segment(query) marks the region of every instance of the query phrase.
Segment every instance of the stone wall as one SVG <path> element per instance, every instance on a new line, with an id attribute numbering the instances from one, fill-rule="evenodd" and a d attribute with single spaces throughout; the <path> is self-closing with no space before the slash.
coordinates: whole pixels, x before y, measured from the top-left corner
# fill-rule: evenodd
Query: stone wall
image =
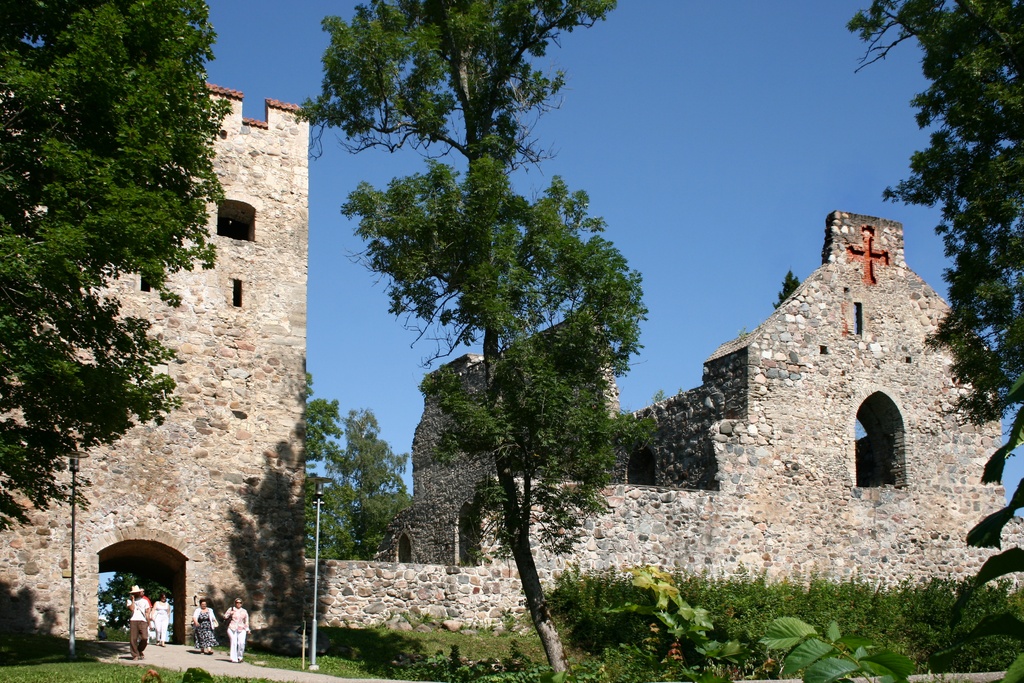
<path id="1" fill-rule="evenodd" d="M 174 591 L 176 637 L 181 641 L 195 596 L 208 596 L 219 610 L 236 594 L 245 595 L 255 625 L 298 618 L 304 590 L 294 579 L 304 571 L 303 452 L 308 197 L 307 176 L 308 124 L 296 120 L 297 107 L 268 99 L 264 121 L 242 118 L 242 93 L 211 86 L 212 96 L 226 98 L 232 106 L 217 140 L 215 165 L 234 219 L 250 213 L 250 240 L 218 235 L 218 206 L 210 206 L 210 238 L 218 248 L 216 268 L 172 275 L 169 287 L 183 299 L 177 308 L 168 307 L 136 277 L 125 277 L 113 290 L 128 314 L 151 320 L 153 333 L 177 354 L 175 361 L 159 369 L 175 379 L 180 406 L 162 424 L 137 425 L 111 448 L 94 451 L 80 465 L 84 506 L 78 511 L 76 574 L 79 635 L 92 637 L 97 629 L 97 595 L 100 571 L 131 571 L 160 581 Z M 69 509 L 61 506 L 31 514 L 31 524 L 0 535 L 0 629 L 64 634 L 68 632 Z"/>
<path id="2" fill-rule="evenodd" d="M 991 552 L 968 548 L 962 541 L 964 529 L 948 529 L 936 520 L 937 501 L 922 501 L 910 492 L 891 489 L 852 499 L 838 514 L 823 500 L 795 506 L 783 498 L 771 509 L 758 501 L 715 492 L 618 485 L 607 490 L 610 512 L 588 523 L 581 544 L 571 557 L 539 556 L 540 575 L 547 586 L 571 564 L 585 570 L 612 570 L 654 564 L 671 569 L 722 577 L 742 572 L 763 573 L 771 580 L 803 580 L 816 576 L 861 580 L 878 585 L 890 585 L 905 580 L 916 581 L 935 576 L 967 578 Z M 515 564 L 504 560 L 472 566 L 321 560 L 318 620 L 325 625 L 358 627 L 385 624 L 396 618 L 453 619 L 469 625 L 494 626 L 507 617 L 526 614 Z M 969 488 L 949 491 L 948 503 L 970 511 L 980 503 Z M 1004 547 L 1024 544 L 1022 521 L 1016 518 L 1004 531 Z M 306 579 L 312 585 L 312 566 L 309 562 Z M 970 515 L 975 524 L 982 516 Z"/>
<path id="3" fill-rule="evenodd" d="M 743 568 L 775 578 L 815 572 L 839 578 L 858 576 L 881 583 L 936 575 L 962 577 L 973 573 L 989 553 L 967 548 L 963 540 L 968 529 L 1003 504 L 1003 487 L 977 483 L 987 458 L 1002 442 L 998 423 L 973 427 L 953 411 L 963 389 L 951 378 L 949 356 L 927 343 L 948 308 L 941 298 L 906 265 L 901 223 L 836 211 L 826 219 L 823 264 L 755 330 L 723 344 L 705 363 L 702 385 L 637 412 L 638 416 L 652 418 L 657 426 L 651 442 L 619 457 L 613 477 L 620 484 L 606 493 L 610 513 L 591 522 L 584 543 L 569 557 L 541 557 L 548 573 L 572 564 L 594 569 L 649 564 L 725 575 Z M 435 407 L 427 406 L 414 445 L 415 505 L 400 517 L 412 560 L 423 562 L 452 563 L 459 536 L 457 507 L 472 497 L 475 484 L 490 473 L 486 463 L 437 463 L 430 452 L 444 424 Z M 468 381 L 477 381 L 471 363 L 455 362 Z M 385 546 L 378 559 L 397 559 L 395 546 Z"/>

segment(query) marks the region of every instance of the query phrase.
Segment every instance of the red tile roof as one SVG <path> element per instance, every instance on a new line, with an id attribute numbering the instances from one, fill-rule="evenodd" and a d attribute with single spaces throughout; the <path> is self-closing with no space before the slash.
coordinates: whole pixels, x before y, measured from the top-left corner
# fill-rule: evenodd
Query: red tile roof
<path id="1" fill-rule="evenodd" d="M 263 129 L 269 129 L 268 122 L 260 120 L 251 118 L 243 118 L 243 124 Z"/>
<path id="2" fill-rule="evenodd" d="M 213 93 L 219 95 L 240 100 L 244 100 L 244 94 L 240 91 L 227 88 L 210 83 L 206 84 L 208 90 Z"/>
<path id="3" fill-rule="evenodd" d="M 301 108 L 299 105 L 288 103 L 273 99 L 267 98 L 266 103 L 267 106 L 287 111 L 298 112 Z"/>

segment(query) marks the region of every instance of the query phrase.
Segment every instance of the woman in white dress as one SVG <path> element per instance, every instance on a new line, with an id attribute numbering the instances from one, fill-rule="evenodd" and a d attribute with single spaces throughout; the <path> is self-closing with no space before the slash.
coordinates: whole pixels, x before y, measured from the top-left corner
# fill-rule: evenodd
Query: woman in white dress
<path id="1" fill-rule="evenodd" d="M 165 593 L 160 593 L 159 600 L 154 603 L 151 615 L 155 633 L 155 640 L 161 647 L 165 646 L 167 639 L 167 633 L 170 616 L 170 607 Z"/>

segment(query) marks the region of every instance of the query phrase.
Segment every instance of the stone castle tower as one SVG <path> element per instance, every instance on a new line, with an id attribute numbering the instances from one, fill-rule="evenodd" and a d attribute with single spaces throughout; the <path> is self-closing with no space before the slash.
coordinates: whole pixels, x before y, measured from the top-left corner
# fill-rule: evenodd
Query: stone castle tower
<path id="1" fill-rule="evenodd" d="M 79 479 L 91 484 L 78 487 L 88 506 L 77 511 L 76 634 L 93 638 L 97 628 L 97 592 L 101 572 L 130 571 L 159 581 L 173 590 L 175 640 L 183 643 L 195 596 L 207 596 L 219 611 L 236 595 L 244 595 L 255 627 L 280 619 L 301 620 L 304 559 L 303 450 L 308 208 L 308 124 L 297 120 L 297 106 L 267 99 L 265 121 L 242 118 L 242 93 L 210 85 L 211 94 L 232 104 L 215 144 L 215 164 L 227 199 L 210 209 L 209 230 L 218 253 L 215 269 L 174 275 L 169 286 L 183 297 L 180 307 L 170 309 L 137 277 L 124 279 L 114 288 L 128 314 L 152 320 L 152 332 L 177 353 L 177 360 L 162 370 L 175 379 L 181 404 L 161 425 L 136 426 L 111 448 L 81 460 Z M 31 513 L 32 524 L 0 535 L 0 630 L 67 634 L 70 581 L 70 508 L 57 506 L 46 512 Z"/>
<path id="2" fill-rule="evenodd" d="M 822 265 L 754 331 L 721 345 L 705 362 L 703 384 L 637 412 L 657 423 L 653 440 L 632 452 L 621 453 L 607 494 L 608 512 L 594 521 L 574 556 L 542 559 L 547 571 L 557 571 L 571 561 L 585 569 L 653 564 L 728 575 L 741 567 L 775 576 L 817 572 L 839 578 L 853 576 L 888 581 L 933 575 L 967 576 L 988 553 L 965 547 L 966 532 L 986 515 L 1004 506 L 1003 487 L 978 484 L 986 458 L 1002 443 L 998 422 L 979 428 L 962 422 L 951 410 L 961 390 L 949 373 L 950 358 L 926 343 L 949 307 L 905 262 L 902 224 L 877 218 L 834 211 L 826 220 Z M 471 514 L 474 484 L 493 470 L 489 461 L 445 466 L 434 462 L 431 450 L 444 423 L 435 405 L 427 405 L 413 444 L 415 503 L 394 520 L 379 559 L 455 565 L 485 561 L 489 551 Z M 469 383 L 475 381 L 477 358 L 469 355 L 453 362 Z"/>

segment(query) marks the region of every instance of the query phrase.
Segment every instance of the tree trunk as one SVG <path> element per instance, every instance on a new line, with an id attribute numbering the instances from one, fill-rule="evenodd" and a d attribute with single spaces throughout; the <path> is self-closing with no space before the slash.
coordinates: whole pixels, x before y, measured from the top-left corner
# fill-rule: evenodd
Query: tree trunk
<path id="1" fill-rule="evenodd" d="M 568 662 L 559 635 L 550 614 L 538 574 L 534 557 L 530 546 L 528 529 L 521 529 L 512 554 L 516 563 L 528 607 L 537 633 L 545 650 L 549 664 L 555 672 L 568 671 Z"/>

